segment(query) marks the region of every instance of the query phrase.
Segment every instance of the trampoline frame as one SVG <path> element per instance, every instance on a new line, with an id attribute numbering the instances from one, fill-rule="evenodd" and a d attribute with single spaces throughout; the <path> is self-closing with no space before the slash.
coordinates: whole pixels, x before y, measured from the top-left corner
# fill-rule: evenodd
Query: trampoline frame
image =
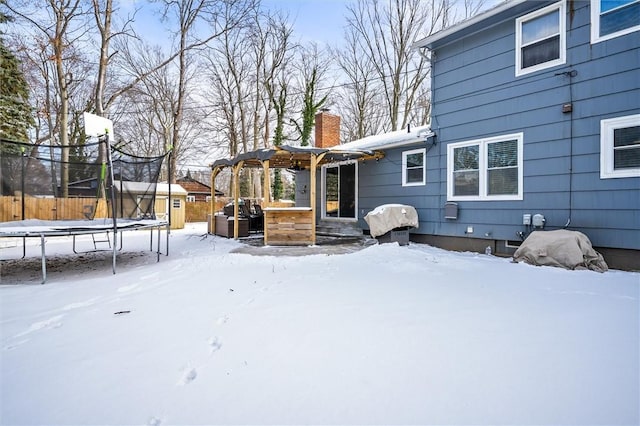
<path id="1" fill-rule="evenodd" d="M 153 230 L 157 229 L 157 263 L 160 259 L 161 249 L 161 229 L 166 228 L 166 250 L 165 255 L 169 255 L 169 235 L 170 227 L 169 222 L 157 220 L 97 219 L 99 220 L 51 221 L 31 220 L 4 222 L 0 223 L 0 238 L 23 238 L 23 259 L 26 255 L 26 238 L 40 238 L 42 274 L 42 284 L 46 283 L 46 238 L 51 237 L 73 236 L 73 253 L 77 253 L 75 249 L 75 238 L 79 235 L 99 234 L 112 232 L 114 236 L 112 247 L 112 272 L 116 274 L 116 263 L 118 247 L 118 232 L 150 229 L 150 250 L 153 251 Z M 122 247 L 122 238 L 120 238 L 120 250 Z"/>
<path id="2" fill-rule="evenodd" d="M 115 195 L 113 161 L 108 131 L 105 135 L 98 135 L 99 139 L 103 138 L 106 146 L 108 174 L 108 189 L 111 206 L 111 218 L 94 219 L 90 220 L 46 221 L 24 218 L 24 186 L 22 190 L 23 203 L 22 210 L 22 220 L 18 221 L 0 222 L 0 238 L 19 237 L 23 239 L 23 259 L 26 255 L 26 238 L 40 238 L 42 273 L 42 284 L 46 283 L 46 253 L 45 246 L 47 237 L 73 236 L 73 252 L 77 253 L 75 249 L 75 237 L 79 235 L 106 233 L 112 232 L 114 241 L 112 247 L 112 266 L 113 274 L 116 274 L 116 264 L 118 240 L 118 232 L 146 229 L 150 229 L 150 247 L 153 251 L 153 230 L 157 229 L 158 234 L 157 243 L 157 263 L 160 258 L 160 234 L 162 227 L 166 228 L 166 255 L 169 255 L 169 238 L 171 218 L 171 208 L 168 212 L 168 220 L 118 218 Z M 171 199 L 171 185 L 169 185 L 169 199 Z M 169 160 L 169 175 L 171 175 L 170 164 Z M 167 153 L 171 158 L 171 150 Z M 122 247 L 122 237 L 119 245 Z"/>

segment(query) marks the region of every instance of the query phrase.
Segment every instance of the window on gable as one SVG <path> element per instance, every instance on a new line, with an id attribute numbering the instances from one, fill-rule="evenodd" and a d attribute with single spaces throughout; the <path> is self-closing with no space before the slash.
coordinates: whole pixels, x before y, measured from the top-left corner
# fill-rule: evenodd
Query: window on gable
<path id="1" fill-rule="evenodd" d="M 636 177 L 640 177 L 640 114 L 603 120 L 601 122 L 601 167 L 600 174 L 602 179 L 611 178 Z"/>
<path id="2" fill-rule="evenodd" d="M 457 143 L 448 145 L 448 173 L 447 188 L 448 200 L 522 200 L 522 151 L 523 135 L 521 134 L 507 135 L 474 141 Z"/>
<path id="3" fill-rule="evenodd" d="M 565 10 L 564 1 L 562 1 L 516 19 L 516 76 L 525 74 L 565 63 L 566 51 Z"/>
<path id="4" fill-rule="evenodd" d="M 426 148 L 402 152 L 402 185 L 407 186 L 424 185 L 426 182 Z"/>
<path id="5" fill-rule="evenodd" d="M 612 38 L 640 30 L 640 0 L 591 0 L 591 42 L 595 43 Z"/>

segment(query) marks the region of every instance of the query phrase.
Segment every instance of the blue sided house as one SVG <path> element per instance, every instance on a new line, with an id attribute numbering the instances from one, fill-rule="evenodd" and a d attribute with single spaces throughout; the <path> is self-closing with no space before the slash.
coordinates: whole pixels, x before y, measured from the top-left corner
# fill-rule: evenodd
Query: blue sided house
<path id="1" fill-rule="evenodd" d="M 375 161 L 355 162 L 322 166 L 321 220 L 353 220 L 366 231 L 365 215 L 381 204 L 399 203 L 416 207 L 420 227 L 411 230 L 410 240 L 455 250 L 484 251 L 489 246 L 494 253 L 510 255 L 533 230 L 570 229 L 586 234 L 611 267 L 640 270 L 640 0 L 530 1 L 512 0 L 417 42 L 415 47 L 430 59 L 432 110 L 430 126 L 404 130 L 344 144 L 339 148 L 382 150 L 384 157 Z M 345 208 L 328 208 L 337 204 Z"/>

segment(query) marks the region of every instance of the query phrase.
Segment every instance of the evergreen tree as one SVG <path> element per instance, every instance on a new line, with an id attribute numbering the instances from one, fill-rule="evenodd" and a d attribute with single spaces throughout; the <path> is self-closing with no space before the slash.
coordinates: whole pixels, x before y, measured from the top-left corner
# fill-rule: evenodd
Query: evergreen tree
<path id="1" fill-rule="evenodd" d="M 13 53 L 5 46 L 2 37 L 0 37 L 0 138 L 10 140 L 27 142 L 29 140 L 28 135 L 28 128 L 34 124 L 34 120 L 31 114 L 31 109 L 28 100 L 29 95 L 27 82 L 20 68 L 20 63 Z M 5 23 L 10 18 L 3 14 L 0 14 L 0 23 Z"/>

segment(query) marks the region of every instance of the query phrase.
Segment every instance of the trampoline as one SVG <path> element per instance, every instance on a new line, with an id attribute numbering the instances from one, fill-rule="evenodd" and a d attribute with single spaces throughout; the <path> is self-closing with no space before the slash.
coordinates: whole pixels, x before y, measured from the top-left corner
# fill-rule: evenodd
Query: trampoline
<path id="1" fill-rule="evenodd" d="M 157 261 L 160 261 L 161 247 L 161 230 L 168 228 L 168 222 L 160 220 L 133 220 L 129 219 L 116 221 L 99 219 L 88 220 L 50 221 L 32 219 L 28 220 L 4 222 L 0 222 L 0 238 L 17 238 L 22 240 L 23 253 L 22 258 L 26 258 L 26 238 L 40 238 L 41 254 L 42 284 L 46 282 L 47 275 L 46 262 L 46 239 L 52 237 L 72 236 L 73 252 L 77 254 L 76 245 L 76 235 L 107 234 L 113 235 L 113 244 L 109 238 L 112 254 L 112 272 L 116 273 L 117 252 L 122 250 L 123 231 L 150 230 L 150 250 L 153 251 L 153 230 L 157 231 L 156 245 Z M 168 255 L 169 242 L 168 231 L 164 253 Z"/>
<path id="2" fill-rule="evenodd" d="M 156 200 L 156 188 L 164 159 L 171 153 L 153 157 L 136 156 L 110 144 L 108 133 L 77 146 L 63 147 L 56 145 L 29 144 L 0 139 L 0 239 L 11 238 L 22 240 L 23 260 L 26 256 L 26 238 L 39 238 L 41 247 L 42 283 L 46 283 L 46 239 L 67 236 L 72 236 L 74 254 L 76 250 L 76 235 L 92 235 L 95 249 L 95 234 L 106 234 L 112 253 L 112 268 L 115 275 L 117 252 L 122 249 L 123 233 L 132 231 L 150 230 L 150 250 L 154 250 L 154 231 L 157 232 L 156 244 L 157 262 L 164 248 L 164 254 L 168 255 L 171 217 L 166 200 Z M 166 232 L 166 244 L 161 248 L 161 232 L 164 228 Z"/>

